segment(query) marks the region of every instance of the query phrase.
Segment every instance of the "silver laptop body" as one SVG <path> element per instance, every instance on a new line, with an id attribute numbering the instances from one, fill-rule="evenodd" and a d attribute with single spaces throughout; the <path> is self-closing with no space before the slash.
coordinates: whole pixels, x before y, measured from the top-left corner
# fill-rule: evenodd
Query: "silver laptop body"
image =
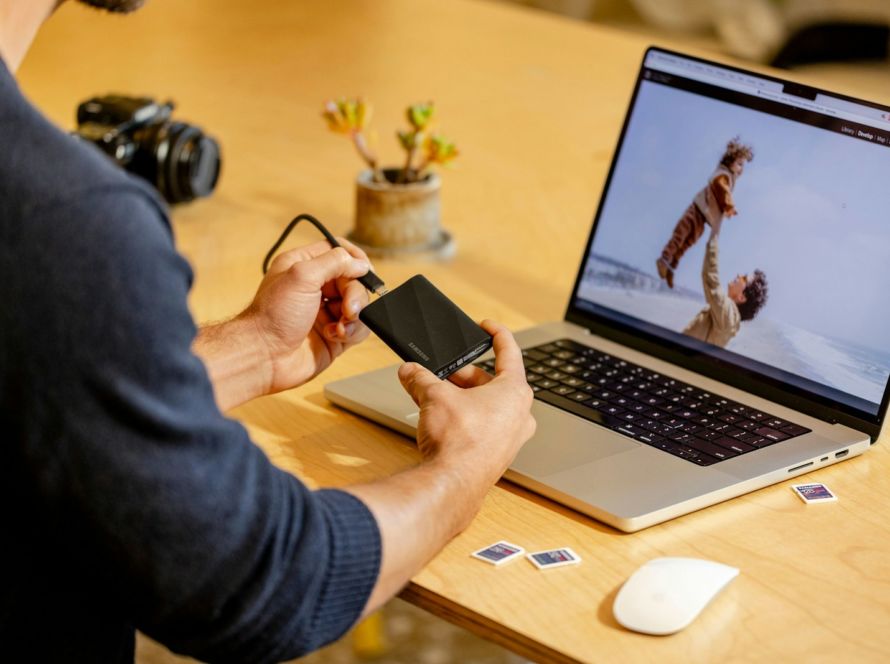
<path id="1" fill-rule="evenodd" d="M 876 441 L 887 407 L 887 384 L 890 373 L 890 298 L 880 254 L 890 243 L 881 197 L 890 167 L 890 109 L 881 106 L 652 47 L 646 54 L 564 321 L 543 324 L 515 334 L 524 350 L 568 339 L 654 373 L 810 430 L 804 434 L 703 466 L 537 399 L 532 409 L 539 426 L 508 471 L 505 478 L 629 533 L 858 455 Z M 725 348 L 689 336 L 685 323 L 706 305 L 702 275 L 709 229 L 684 254 L 675 269 L 673 289 L 659 276 L 655 261 L 684 210 L 711 180 L 728 140 L 752 143 L 754 156 L 731 189 L 737 215 L 724 221 L 719 240 L 721 290 L 738 271 L 762 267 L 768 278 L 769 298 L 753 320 L 743 321 Z M 325 394 L 331 402 L 409 436 L 415 435 L 419 410 L 399 385 L 394 365 L 326 385 Z"/>

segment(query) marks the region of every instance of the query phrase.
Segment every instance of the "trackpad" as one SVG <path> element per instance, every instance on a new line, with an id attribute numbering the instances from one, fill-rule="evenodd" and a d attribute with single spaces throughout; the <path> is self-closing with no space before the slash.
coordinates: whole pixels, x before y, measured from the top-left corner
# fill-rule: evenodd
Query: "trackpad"
<path id="1" fill-rule="evenodd" d="M 535 401 L 532 411 L 537 421 L 536 435 L 526 443 L 511 466 L 514 470 L 533 477 L 539 477 L 579 466 L 598 459 L 633 450 L 641 444 L 550 405 Z"/>

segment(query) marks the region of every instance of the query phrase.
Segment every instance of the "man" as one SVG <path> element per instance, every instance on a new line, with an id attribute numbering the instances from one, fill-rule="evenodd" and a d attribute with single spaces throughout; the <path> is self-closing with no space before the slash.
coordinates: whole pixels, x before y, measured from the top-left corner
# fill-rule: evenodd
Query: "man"
<path id="1" fill-rule="evenodd" d="M 400 381 L 420 407 L 418 445 L 424 461 L 415 468 L 372 484 L 313 492 L 269 463 L 240 425 L 219 414 L 247 400 L 305 383 L 369 333 L 356 318 L 368 295 L 355 279 L 369 271 L 367 257 L 352 245 L 333 250 L 323 241 L 278 256 L 249 307 L 230 321 L 196 331 L 187 307 L 191 270 L 174 250 L 165 208 L 151 187 L 125 174 L 95 148 L 73 140 L 43 118 L 21 95 L 12 77 L 40 24 L 50 15 L 58 0 L 0 0 L 0 284 L 0 413 L 5 433 L 0 459 L 0 510 L 4 533 L 0 550 L 0 651 L 8 662 L 132 662 L 136 628 L 180 652 L 211 661 L 273 662 L 297 656 L 341 636 L 358 618 L 387 602 L 448 540 L 469 524 L 484 496 L 535 429 L 520 351 L 506 329 L 490 321 L 483 324 L 494 337 L 496 376 L 467 367 L 448 384 L 413 363 L 400 367 Z M 89 0 L 89 4 L 121 12 L 141 5 L 135 0 Z"/>
<path id="2" fill-rule="evenodd" d="M 718 263 L 718 240 L 722 222 L 722 218 L 711 222 L 711 232 L 706 248 L 702 272 L 702 283 L 707 304 L 684 329 L 683 333 L 698 339 L 724 348 L 738 332 L 742 321 L 752 320 L 767 301 L 768 291 L 766 276 L 761 270 L 755 270 L 752 276 L 738 275 L 725 290 L 721 286 Z"/>

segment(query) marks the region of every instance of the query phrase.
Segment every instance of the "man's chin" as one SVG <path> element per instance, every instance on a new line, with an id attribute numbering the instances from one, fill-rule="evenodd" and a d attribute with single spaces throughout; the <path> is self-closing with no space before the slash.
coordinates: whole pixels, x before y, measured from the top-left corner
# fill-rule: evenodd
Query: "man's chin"
<path id="1" fill-rule="evenodd" d="M 112 12 L 123 13 L 129 13 L 134 11 L 143 6 L 145 0 L 76 0 L 82 4 Z"/>

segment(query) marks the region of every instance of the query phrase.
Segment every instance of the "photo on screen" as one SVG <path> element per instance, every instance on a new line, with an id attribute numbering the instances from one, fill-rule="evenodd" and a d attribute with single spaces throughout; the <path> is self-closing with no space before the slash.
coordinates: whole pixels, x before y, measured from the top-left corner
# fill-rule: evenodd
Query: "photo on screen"
<path id="1" fill-rule="evenodd" d="M 730 282 L 736 280 L 736 291 L 760 274 L 759 309 L 746 321 L 727 309 L 707 343 L 876 404 L 880 404 L 890 370 L 890 228 L 887 217 L 886 174 L 890 168 L 890 148 L 654 82 L 642 80 L 578 290 L 581 299 L 671 331 L 695 336 L 695 322 L 706 307 L 725 306 Z M 721 299 L 706 295 L 708 284 L 702 275 L 713 225 L 707 216 L 718 215 L 720 228 L 709 267 L 717 266 Z M 751 160 L 742 159 L 742 173 L 727 178 L 720 164 L 732 140 L 752 151 Z M 664 252 L 672 237 L 682 251 Z M 728 179 L 731 211 L 723 210 Z M 673 235 L 683 216 L 690 216 L 678 235 Z M 712 186 L 708 202 L 699 193 Z M 745 306 L 731 300 L 743 314 Z"/>

